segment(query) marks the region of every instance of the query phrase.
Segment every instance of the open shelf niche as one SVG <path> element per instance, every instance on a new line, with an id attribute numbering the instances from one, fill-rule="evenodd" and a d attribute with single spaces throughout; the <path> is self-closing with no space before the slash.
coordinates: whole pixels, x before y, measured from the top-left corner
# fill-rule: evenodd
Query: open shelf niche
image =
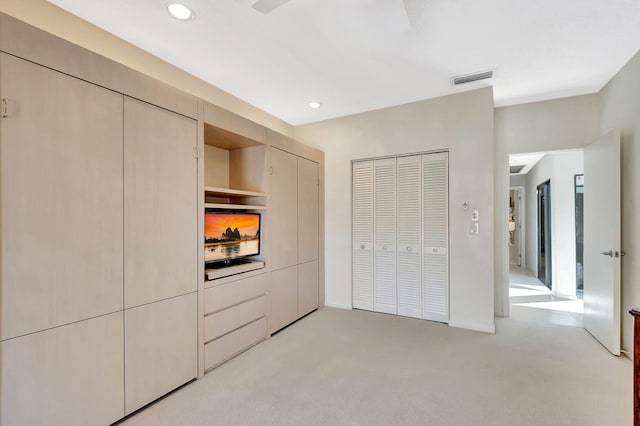
<path id="1" fill-rule="evenodd" d="M 205 207 L 211 208 L 257 210 L 264 210 L 266 205 L 267 168 L 266 157 L 266 144 L 212 125 L 204 123 L 204 155 Z"/>

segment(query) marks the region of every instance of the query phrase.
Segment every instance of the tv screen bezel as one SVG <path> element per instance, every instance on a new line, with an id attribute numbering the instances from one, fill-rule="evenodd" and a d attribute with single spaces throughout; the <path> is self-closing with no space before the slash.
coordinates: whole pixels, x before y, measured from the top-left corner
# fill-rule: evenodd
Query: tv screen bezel
<path id="1" fill-rule="evenodd" d="M 259 234 L 258 243 L 258 252 L 254 254 L 244 255 L 239 255 L 231 258 L 205 261 L 205 265 L 220 264 L 225 264 L 242 259 L 258 256 L 261 254 L 262 248 L 262 215 L 260 212 L 239 210 L 231 210 L 212 208 L 205 208 L 205 213 L 204 211 L 205 219 L 207 214 L 220 214 L 243 215 L 258 215 L 258 230 Z M 203 236 L 206 241 L 206 237 L 204 234 Z"/>

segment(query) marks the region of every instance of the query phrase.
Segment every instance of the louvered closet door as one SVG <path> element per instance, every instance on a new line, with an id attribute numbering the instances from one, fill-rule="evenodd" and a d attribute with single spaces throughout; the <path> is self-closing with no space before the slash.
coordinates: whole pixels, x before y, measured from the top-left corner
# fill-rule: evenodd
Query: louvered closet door
<path id="1" fill-rule="evenodd" d="M 397 188 L 398 194 L 397 221 L 398 243 L 397 247 L 398 283 L 398 315 L 422 318 L 421 242 L 421 169 L 422 159 L 420 155 L 407 157 L 401 157 L 397 159 Z"/>
<path id="2" fill-rule="evenodd" d="M 374 160 L 374 245 L 375 249 L 374 272 L 374 311 L 397 314 L 396 260 L 396 159 Z"/>
<path id="3" fill-rule="evenodd" d="M 373 295 L 374 291 L 373 282 L 373 271 L 374 267 L 373 254 L 373 181 L 373 161 L 353 163 L 352 177 L 353 193 L 353 281 L 353 307 L 357 309 L 373 310 Z"/>
<path id="4" fill-rule="evenodd" d="M 449 308 L 448 233 L 448 153 L 435 153 L 422 156 L 423 236 L 423 318 L 443 322 L 449 322 Z"/>

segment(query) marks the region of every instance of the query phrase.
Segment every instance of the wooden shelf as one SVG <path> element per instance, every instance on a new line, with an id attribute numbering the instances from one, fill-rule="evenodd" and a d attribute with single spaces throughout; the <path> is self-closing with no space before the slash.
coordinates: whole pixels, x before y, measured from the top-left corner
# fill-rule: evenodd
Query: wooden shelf
<path id="1" fill-rule="evenodd" d="M 204 190 L 205 192 L 205 196 L 225 198 L 235 198 L 258 197 L 264 197 L 267 195 L 262 192 L 249 191 L 236 189 L 224 188 L 217 187 L 205 186 Z"/>
<path id="2" fill-rule="evenodd" d="M 205 203 L 205 208 L 227 209 L 230 210 L 266 210 L 266 206 L 249 205 L 225 203 Z"/>

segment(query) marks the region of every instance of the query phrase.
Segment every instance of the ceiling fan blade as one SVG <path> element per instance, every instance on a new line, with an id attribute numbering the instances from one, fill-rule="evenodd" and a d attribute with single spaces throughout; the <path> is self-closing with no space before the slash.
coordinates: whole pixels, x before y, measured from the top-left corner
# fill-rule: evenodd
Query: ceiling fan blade
<path id="1" fill-rule="evenodd" d="M 411 27 L 415 29 L 419 27 L 419 23 L 424 12 L 426 6 L 426 2 L 423 0 L 403 0 L 404 5 L 408 20 L 409 20 Z"/>
<path id="2" fill-rule="evenodd" d="M 252 5 L 253 8 L 259 11 L 264 14 L 267 14 L 291 0 L 259 0 Z"/>

